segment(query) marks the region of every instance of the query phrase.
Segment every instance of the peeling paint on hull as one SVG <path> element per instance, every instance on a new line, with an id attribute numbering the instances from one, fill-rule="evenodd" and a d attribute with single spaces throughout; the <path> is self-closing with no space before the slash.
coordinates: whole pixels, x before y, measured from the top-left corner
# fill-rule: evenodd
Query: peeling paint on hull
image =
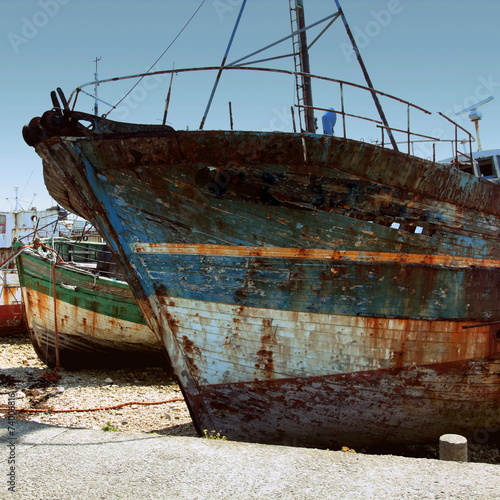
<path id="1" fill-rule="evenodd" d="M 56 305 L 53 296 L 52 273 L 51 263 L 32 252 L 23 251 L 18 255 L 17 262 L 22 288 L 22 294 L 26 315 L 26 320 L 30 337 L 40 359 L 51 366 L 55 365 L 56 336 L 55 307 L 57 311 L 57 330 L 59 354 L 62 366 L 91 366 L 97 362 L 106 360 L 110 363 L 122 354 L 151 355 L 151 361 L 157 364 L 162 352 L 161 343 L 148 326 L 126 283 L 95 276 L 88 272 L 66 265 L 56 266 Z"/>
<path id="2" fill-rule="evenodd" d="M 353 445 L 437 439 L 442 432 L 472 433 L 479 427 L 498 425 L 500 418 L 500 244 L 500 187 L 466 174 L 373 145 L 338 138 L 278 133 L 228 132 L 175 132 L 167 127 L 146 128 L 87 117 L 95 125 L 91 133 L 69 128 L 57 133 L 33 121 L 29 134 L 43 160 L 47 189 L 62 205 L 92 221 L 119 255 L 140 305 L 163 335 L 163 341 L 198 429 L 219 430 L 230 439 L 311 446 Z"/>
<path id="3" fill-rule="evenodd" d="M 462 330 L 463 323 L 451 324 L 445 321 L 403 320 L 359 317 L 251 308 L 165 297 L 159 311 L 168 310 L 167 321 L 178 343 L 182 355 L 197 385 L 188 397 L 199 405 L 199 426 L 219 430 L 232 439 L 249 440 L 256 431 L 261 442 L 316 446 L 350 445 L 360 446 L 384 442 L 405 443 L 429 440 L 449 431 L 468 434 L 475 428 L 498 425 L 499 409 L 500 345 L 494 346 L 490 327 Z"/>
<path id="4" fill-rule="evenodd" d="M 236 440 L 247 440 L 257 431 L 259 435 L 256 440 L 266 443 L 277 443 L 296 446 L 335 447 L 345 446 L 360 447 L 385 443 L 401 443 L 436 442 L 436 437 L 450 432 L 471 436 L 471 429 L 482 429 L 485 422 L 491 423 L 491 428 L 498 424 L 498 395 L 494 387 L 482 391 L 480 403 L 473 389 L 487 384 L 479 375 L 475 381 L 469 374 L 464 381 L 464 373 L 490 366 L 488 378 L 492 379 L 500 373 L 500 358 L 496 358 L 441 365 L 421 366 L 411 369 L 393 369 L 314 377 L 283 378 L 277 380 L 203 386 L 203 398 L 215 429 L 220 429 Z M 469 383 L 469 391 L 463 391 L 463 383 Z M 410 379 L 417 379 L 419 384 L 411 384 Z"/>

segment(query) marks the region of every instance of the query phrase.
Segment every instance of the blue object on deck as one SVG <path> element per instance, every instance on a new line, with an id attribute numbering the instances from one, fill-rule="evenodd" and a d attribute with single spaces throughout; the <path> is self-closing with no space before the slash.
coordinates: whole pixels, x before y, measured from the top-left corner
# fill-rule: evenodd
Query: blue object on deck
<path id="1" fill-rule="evenodd" d="M 323 134 L 328 135 L 334 135 L 334 128 L 337 118 L 337 116 L 333 109 L 334 108 L 329 108 L 331 111 L 326 112 L 322 117 L 323 130 Z"/>

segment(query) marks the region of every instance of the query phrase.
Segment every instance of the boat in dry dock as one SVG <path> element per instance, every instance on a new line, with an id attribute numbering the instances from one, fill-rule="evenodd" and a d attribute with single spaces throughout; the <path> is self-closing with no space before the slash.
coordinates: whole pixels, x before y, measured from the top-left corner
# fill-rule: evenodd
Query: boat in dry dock
<path id="1" fill-rule="evenodd" d="M 37 241 L 32 245 L 16 245 L 21 250 L 16 257 L 28 332 L 33 346 L 39 358 L 50 367 L 76 368 L 98 366 L 161 365 L 166 363 L 160 340 L 153 334 L 110 252 L 102 242 L 72 240 L 65 238 L 51 238 Z"/>
<path id="2" fill-rule="evenodd" d="M 32 208 L 24 210 L 20 205 L 16 194 L 16 204 L 13 211 L 0 213 L 0 334 L 7 334 L 18 333 L 26 330 L 19 279 L 12 250 L 13 241 L 28 238 L 33 238 L 37 235 L 45 237 L 61 230 L 61 221 L 68 214 L 57 206 L 46 210 L 39 210 Z"/>
<path id="3" fill-rule="evenodd" d="M 76 91 L 68 100 L 60 89 L 52 94 L 53 108 L 23 128 L 24 139 L 43 159 L 45 181 L 50 194 L 66 208 L 92 221 L 117 255 L 145 315 L 161 337 L 198 431 L 216 430 L 233 440 L 325 447 L 432 441 L 444 433 L 472 434 L 478 428 L 498 425 L 500 414 L 500 185 L 454 167 L 411 154 L 412 139 L 440 140 L 412 128 L 410 115 L 427 110 L 375 90 L 367 76 L 367 86 L 312 75 L 307 63 L 306 27 L 301 0 L 290 3 L 295 64 L 300 70 L 274 70 L 237 62 L 203 70 L 222 74 L 260 72 L 264 77 L 289 76 L 299 93 L 293 107 L 296 131 L 203 130 L 206 112 L 198 130 L 177 130 L 166 125 L 142 125 L 118 122 L 74 110 Z M 368 93 L 380 115 L 371 121 L 382 136 L 378 145 L 347 137 L 347 123 L 354 119 L 345 89 Z M 329 82 L 340 97 L 335 133 L 330 122 L 322 135 L 316 131 L 315 113 L 329 113 L 329 103 L 313 104 L 311 90 L 316 81 Z M 382 100 L 401 105 L 408 129 L 391 127 L 381 105 Z M 326 22 L 340 20 L 351 33 L 339 3 Z M 469 133 L 443 116 L 452 136 Z M 474 165 L 471 141 L 460 154 Z M 197 73 L 190 68 L 174 70 L 178 77 Z M 408 141 L 400 152 L 399 133 Z"/>

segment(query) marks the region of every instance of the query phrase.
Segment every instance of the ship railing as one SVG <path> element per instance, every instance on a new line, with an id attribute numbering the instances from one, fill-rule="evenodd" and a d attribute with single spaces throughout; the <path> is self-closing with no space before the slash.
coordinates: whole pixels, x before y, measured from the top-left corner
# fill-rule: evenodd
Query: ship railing
<path id="1" fill-rule="evenodd" d="M 116 262 L 114 256 L 105 243 L 101 242 L 82 242 L 64 239 L 55 239 L 52 241 L 48 238 L 46 246 L 55 251 L 65 264 L 69 264 L 89 271 L 97 275 L 119 280 L 124 281 L 124 276 Z"/>
<path id="2" fill-rule="evenodd" d="M 422 107 L 390 94 L 362 85 L 346 81 L 313 74 L 274 68 L 233 65 L 229 66 L 214 66 L 183 68 L 147 72 L 107 79 L 97 80 L 80 85 L 69 96 L 68 102 L 74 110 L 78 96 L 82 93 L 96 99 L 97 97 L 83 90 L 85 87 L 131 79 L 139 79 L 161 75 L 177 75 L 185 73 L 217 71 L 245 71 L 271 73 L 286 75 L 297 77 L 307 76 L 314 80 L 332 83 L 339 86 L 338 94 L 340 98 L 340 109 L 334 109 L 335 113 L 341 116 L 343 137 L 347 139 L 347 117 L 374 123 L 378 128 L 382 135 L 381 143 L 384 148 L 389 146 L 385 138 L 388 133 L 393 131 L 407 135 L 405 142 L 409 155 L 412 145 L 416 142 L 415 137 L 429 141 L 433 143 L 433 158 L 435 162 L 435 143 L 449 142 L 455 144 L 454 151 L 455 158 L 459 156 L 458 143 L 468 142 L 471 153 L 473 138 L 468 131 L 441 113 L 437 113 L 453 125 L 455 138 L 449 140 L 415 132 L 412 126 L 412 119 L 411 110 L 431 116 L 432 112 L 427 110 Z M 345 91 L 347 87 L 357 89 L 389 100 L 405 107 L 405 114 L 406 128 L 397 128 L 386 125 L 380 120 L 348 112 L 348 107 L 346 102 Z M 112 109 L 102 116 L 107 117 L 121 102 L 123 98 L 116 104 L 112 105 L 101 100 Z M 459 129 L 467 135 L 467 139 L 459 141 L 458 136 Z M 308 106 L 315 110 L 328 112 L 332 110 L 314 106 Z M 295 104 L 294 108 L 308 108 L 302 104 Z M 232 107 L 230 102 L 230 121 L 232 129 Z M 292 106 L 292 121 L 295 131 L 296 127 Z"/>
<path id="3" fill-rule="evenodd" d="M 451 163 L 458 168 L 460 156 L 465 157 L 472 168 L 474 161 L 472 157 L 472 144 L 475 140 L 473 135 L 454 121 L 440 112 L 436 113 L 454 126 L 454 139 L 445 139 L 413 132 L 411 126 L 411 117 L 410 112 L 412 108 L 430 115 L 432 112 L 391 95 L 373 90 L 367 87 L 361 86 L 346 82 L 330 79 L 334 82 L 338 82 L 340 87 L 341 109 L 334 112 L 342 116 L 342 121 L 343 137 L 347 138 L 346 116 L 361 120 L 373 122 L 381 131 L 381 146 L 385 147 L 388 142 L 386 142 L 386 135 L 387 131 L 397 132 L 406 135 L 407 139 L 397 143 L 406 145 L 408 155 L 412 154 L 412 147 L 418 142 L 432 142 L 432 160 L 436 162 L 436 143 L 443 143 L 447 142 L 453 144 L 453 155 L 454 161 Z M 402 129 L 383 125 L 381 121 L 359 115 L 355 115 L 345 112 L 346 108 L 343 89 L 344 85 L 348 85 L 379 94 L 404 104 L 407 106 L 406 118 L 407 122 L 407 129 Z M 468 144 L 469 154 L 459 151 L 459 145 Z M 310 108 L 319 111 L 327 112 L 332 110 L 324 108 L 303 106 L 297 105 L 299 107 Z M 459 130 L 466 134 L 466 139 L 458 139 L 458 133 Z M 414 140 L 413 137 L 417 137 L 424 140 Z"/>
<path id="4" fill-rule="evenodd" d="M 454 137 L 453 141 L 454 147 L 453 165 L 458 168 L 460 164 L 459 160 L 460 156 L 465 157 L 472 170 L 473 170 L 474 162 L 472 148 L 472 143 L 474 139 L 473 135 L 464 128 L 459 125 L 441 112 L 438 112 L 438 114 L 449 122 L 454 125 Z M 465 133 L 468 137 L 467 141 L 469 148 L 468 154 L 459 151 L 459 144 L 465 143 L 465 141 L 459 141 L 458 136 L 458 131 L 460 130 Z"/>

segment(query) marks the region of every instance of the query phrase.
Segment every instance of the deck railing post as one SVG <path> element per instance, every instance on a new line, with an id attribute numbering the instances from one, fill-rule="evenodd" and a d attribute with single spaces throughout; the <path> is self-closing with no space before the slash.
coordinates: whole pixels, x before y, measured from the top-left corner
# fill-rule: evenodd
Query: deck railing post
<path id="1" fill-rule="evenodd" d="M 407 105 L 407 139 L 408 145 L 407 143 L 408 148 L 407 152 L 409 156 L 411 151 L 410 147 L 411 137 L 410 118 L 410 107 L 411 106 Z"/>
<path id="2" fill-rule="evenodd" d="M 346 130 L 345 111 L 344 98 L 343 87 L 343 83 L 339 82 L 340 89 L 341 107 L 342 118 L 343 128 L 343 134 L 344 140 L 346 137 Z"/>

